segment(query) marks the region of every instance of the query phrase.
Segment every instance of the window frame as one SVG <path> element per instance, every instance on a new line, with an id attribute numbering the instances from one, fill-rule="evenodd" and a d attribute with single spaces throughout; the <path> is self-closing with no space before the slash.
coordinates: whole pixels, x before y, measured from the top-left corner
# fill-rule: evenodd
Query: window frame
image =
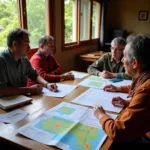
<path id="1" fill-rule="evenodd" d="M 64 6 L 65 6 L 64 3 L 65 0 L 61 0 L 61 15 L 62 13 L 61 20 L 62 29 L 61 27 L 62 34 L 61 32 L 62 38 L 61 36 L 62 40 L 62 51 L 70 50 L 78 48 L 84 46 L 92 45 L 93 44 L 97 44 L 99 43 L 100 35 L 100 23 L 101 15 L 100 15 L 99 14 L 98 25 L 98 29 L 99 33 L 98 34 L 98 38 L 96 38 L 92 39 L 92 21 L 93 7 L 93 3 L 94 1 L 100 3 L 100 11 L 99 13 L 101 14 L 101 4 L 101 0 L 90 0 L 90 14 L 89 27 L 88 31 L 89 29 L 89 36 L 88 34 L 89 39 L 88 40 L 80 41 L 80 20 L 81 4 L 81 0 L 77 0 L 77 16 L 76 14 L 77 18 L 76 23 L 77 23 L 76 28 L 77 26 L 76 37 L 77 41 L 75 42 L 65 43 L 65 32 L 64 28 L 65 24 Z"/>
<path id="2" fill-rule="evenodd" d="M 51 0 L 45 0 L 45 6 L 46 10 L 45 8 L 46 14 L 46 33 L 44 34 L 49 35 L 56 37 L 55 36 L 55 28 L 54 24 L 55 20 L 55 1 Z M 28 31 L 27 20 L 27 15 L 26 4 L 26 0 L 17 0 L 18 12 L 18 17 L 19 27 L 23 29 L 27 29 Z M 30 59 L 30 55 L 31 56 L 38 50 L 38 46 L 37 48 L 31 48 L 29 52 L 27 54 L 29 57 Z M 56 52 L 56 48 L 55 47 L 54 53 Z"/>

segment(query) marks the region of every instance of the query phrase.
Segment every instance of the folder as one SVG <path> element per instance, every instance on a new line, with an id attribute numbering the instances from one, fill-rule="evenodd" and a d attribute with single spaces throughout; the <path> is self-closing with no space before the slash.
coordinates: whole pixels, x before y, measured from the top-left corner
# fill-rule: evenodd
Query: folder
<path id="1" fill-rule="evenodd" d="M 7 109 L 20 105 L 31 102 L 32 100 L 32 98 L 22 95 L 15 95 L 13 96 L 1 97 L 0 100 L 0 107 L 3 109 Z"/>

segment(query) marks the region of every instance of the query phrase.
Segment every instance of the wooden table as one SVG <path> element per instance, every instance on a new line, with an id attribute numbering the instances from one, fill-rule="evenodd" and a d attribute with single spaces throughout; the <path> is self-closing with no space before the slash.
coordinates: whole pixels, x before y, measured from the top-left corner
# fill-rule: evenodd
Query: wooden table
<path id="1" fill-rule="evenodd" d="M 82 93 L 88 89 L 88 87 L 86 87 L 80 86 L 63 98 L 57 98 L 45 96 L 39 96 L 41 95 L 36 96 L 32 96 L 33 100 L 32 104 L 29 104 L 21 107 L 18 109 L 21 109 L 29 113 L 30 114 L 23 119 L 15 124 L 8 124 L 0 123 L 0 141 L 1 141 L 8 145 L 12 147 L 15 147 L 15 149 L 27 149 L 46 150 L 57 150 L 58 148 L 45 145 L 37 142 L 33 140 L 27 138 L 19 134 L 15 134 L 17 133 L 17 129 L 21 127 L 30 122 L 38 117 L 47 110 L 59 104 L 64 101 L 69 102 L 71 101 Z M 109 148 L 112 143 L 112 141 L 111 140 L 107 138 L 100 149 L 102 150 L 106 150 L 109 149 Z M 63 81 L 62 83 L 66 84 L 77 85 L 81 80 L 79 79 L 75 79 L 77 80 L 69 81 Z M 0 114 L 5 113 L 9 112 L 1 109 L 0 110 Z"/>

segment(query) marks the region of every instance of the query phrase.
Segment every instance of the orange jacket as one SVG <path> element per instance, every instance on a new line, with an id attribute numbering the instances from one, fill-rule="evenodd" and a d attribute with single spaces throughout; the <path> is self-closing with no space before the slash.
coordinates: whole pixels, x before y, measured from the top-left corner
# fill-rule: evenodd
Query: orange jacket
<path id="1" fill-rule="evenodd" d="M 128 107 L 124 110 L 119 118 L 119 119 L 114 120 L 107 116 L 106 115 L 100 119 L 100 123 L 102 124 L 103 129 L 106 133 L 110 139 L 117 141 L 130 141 L 135 140 L 140 137 L 141 137 L 146 134 L 150 139 L 150 79 L 148 79 L 148 80 L 136 89 L 134 94 L 132 98 Z M 122 92 L 126 92 L 129 90 L 129 86 L 121 86 Z"/>

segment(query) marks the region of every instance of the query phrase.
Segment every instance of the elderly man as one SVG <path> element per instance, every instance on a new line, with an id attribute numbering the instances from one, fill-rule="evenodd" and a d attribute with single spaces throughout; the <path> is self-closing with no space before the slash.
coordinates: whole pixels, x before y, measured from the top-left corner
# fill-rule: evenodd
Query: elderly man
<path id="1" fill-rule="evenodd" d="M 112 147 L 114 149 L 123 149 L 121 150 L 128 149 L 140 149 L 144 150 L 146 149 L 150 149 L 150 63 L 149 59 L 150 53 L 150 39 L 146 36 L 142 35 L 138 35 L 133 38 L 129 42 L 126 46 L 124 52 L 124 56 L 123 60 L 125 69 L 127 74 L 133 77 L 133 82 L 130 87 L 128 86 L 116 87 L 112 85 L 107 85 L 109 86 L 104 87 L 104 90 L 109 91 L 129 92 L 129 96 L 131 97 L 130 103 L 125 103 L 119 99 L 117 102 L 117 98 L 113 103 L 119 103 L 123 104 L 127 107 L 126 108 L 118 119 L 114 120 L 105 114 L 105 112 L 101 106 L 99 107 L 95 107 L 94 109 L 94 113 L 95 115 L 100 121 L 104 130 L 110 139 L 111 139 L 115 142 Z"/>
<path id="2" fill-rule="evenodd" d="M 57 87 L 56 84 L 53 84 L 46 81 L 41 77 L 37 74 L 36 70 L 32 68 L 31 64 L 25 56 L 27 51 L 30 50 L 29 41 L 29 36 L 30 34 L 25 30 L 18 28 L 14 30 L 13 30 L 9 33 L 7 37 L 7 41 L 8 49 L 4 50 L 0 55 L 0 96 L 5 96 L 19 94 L 29 94 L 27 93 L 34 94 L 38 94 L 42 92 L 42 86 L 47 88 L 53 91 L 57 91 Z M 28 77 L 29 78 L 39 84 L 30 87 L 26 87 L 27 81 Z"/>
<path id="3" fill-rule="evenodd" d="M 105 78 L 116 78 L 131 79 L 131 77 L 130 77 L 123 72 L 125 72 L 123 64 L 121 60 L 123 55 L 123 51 L 126 44 L 126 42 L 122 37 L 118 37 L 114 39 L 113 39 L 111 43 L 111 53 L 104 54 L 104 55 L 91 65 L 89 66 L 87 70 L 90 74 L 98 76 Z"/>
<path id="4" fill-rule="evenodd" d="M 47 81 L 52 82 L 56 82 L 64 80 L 73 80 L 74 78 L 74 76 L 70 73 L 62 74 L 61 76 L 62 70 L 62 68 L 61 67 L 56 60 L 52 54 L 55 47 L 54 40 L 55 39 L 51 36 L 44 36 L 39 39 L 39 50 L 31 57 L 30 62 L 32 66 L 36 69 L 39 75 Z M 30 80 L 28 80 L 28 86 L 35 84 L 35 83 Z"/>

